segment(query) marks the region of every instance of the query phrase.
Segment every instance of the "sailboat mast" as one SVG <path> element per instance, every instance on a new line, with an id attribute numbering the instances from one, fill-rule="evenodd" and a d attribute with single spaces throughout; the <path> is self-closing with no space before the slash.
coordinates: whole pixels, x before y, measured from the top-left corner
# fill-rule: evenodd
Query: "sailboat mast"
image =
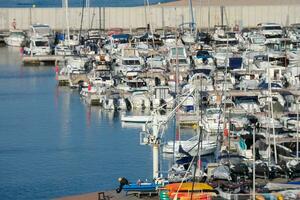
<path id="1" fill-rule="evenodd" d="M 256 157 L 255 152 L 256 154 L 255 143 L 256 138 L 255 140 L 256 129 L 256 125 L 255 125 L 252 133 L 253 135 L 253 146 L 252 144 L 253 152 L 253 169 L 252 171 L 253 175 L 252 173 L 253 179 L 253 189 L 252 187 L 253 192 L 252 190 L 253 199 L 255 199 L 255 191 L 256 193 L 255 189 L 256 191 L 255 185 L 256 187 L 255 182 L 256 174 L 255 161 Z"/>
<path id="2" fill-rule="evenodd" d="M 192 4 L 192 0 L 189 0 L 190 17 L 192 17 L 190 19 L 192 23 L 192 24 L 191 28 L 194 29 L 195 28 L 194 25 L 194 18 Z"/>
<path id="3" fill-rule="evenodd" d="M 68 4 L 68 0 L 65 0 L 65 11 L 66 19 L 67 33 L 68 44 L 69 44 L 70 38 L 70 32 L 69 23 L 69 19 Z"/>
<path id="4" fill-rule="evenodd" d="M 271 83 L 270 66 L 269 57 L 269 53 L 268 55 L 268 63 L 267 67 L 268 71 L 267 77 L 268 75 L 268 81 L 269 97 L 270 104 L 271 114 L 270 112 L 271 116 L 272 129 L 273 137 L 274 152 L 274 156 L 275 164 L 277 164 L 277 151 L 276 144 L 275 129 L 273 109 L 273 103 L 272 96 Z"/>
<path id="5" fill-rule="evenodd" d="M 297 108 L 296 106 L 297 114 L 297 123 L 296 132 L 297 136 L 296 141 L 297 142 L 296 147 L 296 157 L 298 162 L 299 158 L 299 101 L 297 98 L 296 104 Z"/>

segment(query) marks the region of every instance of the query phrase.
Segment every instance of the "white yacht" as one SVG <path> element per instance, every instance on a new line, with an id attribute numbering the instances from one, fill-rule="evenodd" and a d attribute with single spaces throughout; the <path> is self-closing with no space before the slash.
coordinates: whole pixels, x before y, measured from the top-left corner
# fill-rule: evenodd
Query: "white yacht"
<path id="1" fill-rule="evenodd" d="M 9 36 L 4 38 L 5 43 L 9 46 L 22 47 L 20 46 L 24 45 L 25 41 L 25 33 L 21 30 L 11 30 Z"/>
<path id="2" fill-rule="evenodd" d="M 250 34 L 247 39 L 247 49 L 253 51 L 264 51 L 266 50 L 266 46 L 265 45 L 266 39 L 264 35 L 263 34 L 259 34 L 257 33 L 255 34 Z"/>
<path id="3" fill-rule="evenodd" d="M 121 52 L 121 54 L 119 58 L 117 58 L 117 62 L 116 60 L 117 65 L 115 68 L 115 73 L 123 75 L 125 75 L 129 72 L 134 71 L 138 71 L 142 69 L 143 61 L 141 57 L 140 58 L 137 49 L 131 48 L 123 48 Z"/>
<path id="4" fill-rule="evenodd" d="M 203 118 L 203 126 L 205 131 L 212 134 L 220 132 L 223 132 L 224 127 L 224 123 L 223 116 L 222 112 L 220 108 L 208 108 L 207 110 L 206 108 L 205 114 Z"/>
<path id="5" fill-rule="evenodd" d="M 265 36 L 267 40 L 275 40 L 283 37 L 283 30 L 280 24 L 276 23 L 259 23 L 257 26 L 259 30 L 260 33 Z"/>
<path id="6" fill-rule="evenodd" d="M 28 34 L 30 37 L 34 36 L 47 37 L 51 37 L 53 36 L 53 32 L 49 25 L 45 24 L 41 24 L 37 23 L 38 24 L 34 24 L 30 26 Z"/>
<path id="7" fill-rule="evenodd" d="M 168 57 L 167 56 L 167 61 L 169 66 L 169 70 L 172 72 L 176 72 L 176 71 L 177 61 L 178 63 L 179 72 L 187 72 L 190 68 L 190 61 L 188 58 L 186 50 L 184 46 L 172 46 L 174 47 L 170 47 Z"/>
<path id="8" fill-rule="evenodd" d="M 174 98 L 170 93 L 170 88 L 167 86 L 156 86 L 154 89 L 154 94 L 152 99 L 153 109 L 155 109 L 160 107 L 168 109 L 173 109 L 175 102 Z"/>
<path id="9" fill-rule="evenodd" d="M 182 149 L 186 152 L 188 152 L 191 156 L 195 156 L 198 155 L 198 151 L 197 153 L 198 147 L 198 142 L 200 146 L 201 147 L 200 150 L 199 155 L 204 156 L 202 155 L 206 155 L 213 154 L 215 151 L 217 146 L 216 141 L 212 141 L 204 139 L 200 145 L 199 141 L 198 141 L 199 137 L 200 136 L 196 135 L 187 140 L 179 141 L 169 141 L 165 144 L 163 146 L 163 153 L 174 153 L 174 148 L 175 150 L 175 155 L 176 157 L 180 157 L 180 155 L 182 155 L 179 150 L 179 146 L 181 145 Z M 174 142 L 175 144 L 175 149 L 174 146 Z"/>
<path id="10" fill-rule="evenodd" d="M 31 37 L 29 41 L 26 42 L 24 49 L 24 54 L 27 55 L 33 55 L 31 56 L 38 55 L 50 55 L 52 52 L 50 45 L 49 39 L 47 37 L 43 37 L 38 36 L 34 37 Z"/>

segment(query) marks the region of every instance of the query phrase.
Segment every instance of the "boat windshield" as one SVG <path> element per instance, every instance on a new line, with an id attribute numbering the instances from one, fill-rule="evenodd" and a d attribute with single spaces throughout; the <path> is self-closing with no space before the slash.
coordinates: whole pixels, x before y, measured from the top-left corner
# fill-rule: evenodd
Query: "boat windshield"
<path id="1" fill-rule="evenodd" d="M 172 48 L 171 51 L 172 55 L 177 55 L 178 53 L 178 56 L 185 56 L 185 50 L 184 52 L 185 49 L 181 47 L 177 47 L 179 48 Z M 179 51 L 176 51 L 177 50 Z"/>
<path id="2" fill-rule="evenodd" d="M 266 26 L 261 28 L 263 29 L 261 30 L 281 30 L 283 29 L 279 26 Z"/>
<path id="3" fill-rule="evenodd" d="M 229 41 L 225 40 L 217 40 L 215 41 L 216 45 L 227 45 L 227 43 L 230 45 L 237 45 L 238 43 L 238 41 L 236 40 L 230 40 L 232 41 L 228 40 Z"/>
<path id="4" fill-rule="evenodd" d="M 266 39 L 262 38 L 256 37 L 258 38 L 253 38 L 252 40 L 253 44 L 264 44 L 265 40 Z"/>
<path id="5" fill-rule="evenodd" d="M 138 60 L 123 60 L 122 64 L 125 65 L 140 65 L 140 61 Z"/>
<path id="6" fill-rule="evenodd" d="M 127 84 L 129 87 L 136 88 L 147 86 L 148 85 L 144 82 L 128 82 Z"/>
<path id="7" fill-rule="evenodd" d="M 49 46 L 48 41 L 35 41 L 36 48 L 37 47 L 44 47 Z"/>
<path id="8" fill-rule="evenodd" d="M 51 29 L 49 27 L 45 26 L 41 26 L 39 27 L 35 27 L 35 31 L 37 35 L 46 36 L 51 35 Z"/>
<path id="9" fill-rule="evenodd" d="M 220 114 L 220 109 L 208 109 L 206 112 L 207 116 L 208 115 Z"/>
<path id="10" fill-rule="evenodd" d="M 11 35 L 9 36 L 20 37 L 24 37 L 25 36 L 23 32 L 13 32 L 9 34 Z"/>
<path id="11" fill-rule="evenodd" d="M 179 65 L 182 64 L 187 64 L 187 60 L 185 59 L 178 59 L 178 63 Z M 171 64 L 176 64 L 176 59 L 171 59 Z"/>

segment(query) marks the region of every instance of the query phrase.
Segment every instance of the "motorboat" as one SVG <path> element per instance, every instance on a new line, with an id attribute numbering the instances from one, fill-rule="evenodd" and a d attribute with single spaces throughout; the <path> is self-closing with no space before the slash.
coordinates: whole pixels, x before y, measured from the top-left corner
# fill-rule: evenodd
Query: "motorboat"
<path id="1" fill-rule="evenodd" d="M 121 83 L 116 86 L 116 88 L 122 91 L 129 92 L 133 92 L 148 91 L 149 87 L 148 89 L 147 84 L 144 79 L 137 77 L 133 78 L 125 78 L 121 79 Z"/>
<path id="2" fill-rule="evenodd" d="M 181 39 L 183 43 L 183 44 L 187 45 L 191 45 L 195 43 L 197 40 L 197 32 L 195 30 L 196 24 L 194 23 L 184 23 L 180 25 L 179 26 L 180 30 L 181 28 Z"/>
<path id="3" fill-rule="evenodd" d="M 122 122 L 135 123 L 148 123 L 153 121 L 153 116 L 149 115 L 123 115 L 121 116 L 121 120 Z M 159 116 L 159 120 L 162 121 L 167 121 L 167 120 L 166 116 L 161 116 L 163 115 Z"/>
<path id="4" fill-rule="evenodd" d="M 203 117 L 203 126 L 205 131 L 209 133 L 213 134 L 221 132 L 223 132 L 224 128 L 224 121 L 222 112 L 220 108 L 207 108 Z"/>
<path id="5" fill-rule="evenodd" d="M 224 74 L 222 73 L 224 72 L 218 72 L 215 74 L 214 83 L 214 89 L 220 91 L 225 91 L 232 90 L 234 88 L 235 80 L 231 75 L 230 73 Z"/>
<path id="6" fill-rule="evenodd" d="M 265 36 L 265 38 L 269 41 L 273 40 L 273 41 L 279 38 L 282 38 L 283 36 L 283 30 L 280 24 L 276 23 L 259 23 L 257 26 L 258 29 L 261 34 Z"/>
<path id="7" fill-rule="evenodd" d="M 170 71 L 172 72 L 176 72 L 177 63 L 179 70 L 178 68 L 179 73 L 186 72 L 190 69 L 190 61 L 188 58 L 186 50 L 184 46 L 172 46 L 174 47 L 170 47 L 168 56 L 167 57 L 167 61 L 169 68 Z"/>
<path id="8" fill-rule="evenodd" d="M 97 61 L 93 63 L 93 68 L 91 72 L 89 74 L 89 78 L 91 83 L 93 83 L 93 85 L 103 86 L 107 87 L 111 87 L 113 86 L 115 82 L 112 76 L 112 75 L 111 71 L 107 65 Z"/>
<path id="9" fill-rule="evenodd" d="M 73 50 L 68 46 L 66 46 L 62 44 L 59 44 L 55 46 L 54 50 L 54 54 L 57 55 L 69 56 L 74 55 Z"/>
<path id="10" fill-rule="evenodd" d="M 115 73 L 118 74 L 126 76 L 127 72 L 136 71 L 142 70 L 143 66 L 143 61 L 141 57 L 140 58 L 137 49 L 133 48 L 123 48 L 121 52 L 121 54 L 117 59 L 116 64 L 117 62 L 117 66 L 115 66 Z"/>
<path id="11" fill-rule="evenodd" d="M 25 37 L 26 39 L 25 33 L 21 30 L 11 30 L 9 36 L 4 38 L 5 43 L 9 46 L 21 47 L 22 46 L 25 44 Z"/>
<path id="12" fill-rule="evenodd" d="M 140 91 L 136 92 L 132 92 L 132 93 L 128 98 L 129 101 L 131 102 L 132 108 L 141 109 L 150 109 L 151 103 L 149 96 L 148 97 L 147 92 L 143 91 Z"/>
<path id="13" fill-rule="evenodd" d="M 266 46 L 265 45 L 266 39 L 264 35 L 263 34 L 253 33 L 249 35 L 248 34 L 247 41 L 247 49 L 253 51 L 264 51 L 266 50 Z"/>
<path id="14" fill-rule="evenodd" d="M 227 29 L 228 29 L 227 27 L 217 26 L 215 26 L 215 30 L 213 36 L 212 35 L 213 42 L 216 48 L 217 47 L 223 47 L 227 46 L 232 47 L 237 46 L 239 43 L 237 36 L 237 33 L 228 31 Z"/>
<path id="15" fill-rule="evenodd" d="M 39 55 L 50 55 L 52 52 L 50 45 L 49 39 L 46 37 L 42 37 L 38 36 L 36 37 L 32 37 L 26 42 L 23 53 L 26 55 L 32 55 L 30 56 Z"/>
<path id="16" fill-rule="evenodd" d="M 175 141 L 169 141 L 165 144 L 163 146 L 163 153 L 169 153 L 173 154 L 175 150 L 175 154 L 174 154 L 176 157 L 180 157 L 182 154 L 179 149 L 181 145 L 181 147 L 184 151 L 189 153 L 191 156 L 202 155 L 200 156 L 212 154 L 216 151 L 217 144 L 216 141 L 211 140 L 207 139 L 209 140 L 204 139 L 202 142 L 199 142 L 199 137 L 200 136 L 196 135 L 187 140 Z M 198 153 L 198 145 L 200 145 L 200 149 Z M 175 143 L 175 147 L 174 149 L 174 145 Z"/>
<path id="17" fill-rule="evenodd" d="M 43 24 L 38 23 L 31 25 L 29 28 L 28 35 L 30 38 L 33 37 L 44 37 L 48 38 L 51 45 L 54 43 L 54 35 L 53 31 L 49 25 L 47 24 Z"/>
<path id="18" fill-rule="evenodd" d="M 170 88 L 167 86 L 158 86 L 154 87 L 154 94 L 152 100 L 153 109 L 160 108 L 173 109 L 175 102 L 174 98 L 170 93 Z"/>

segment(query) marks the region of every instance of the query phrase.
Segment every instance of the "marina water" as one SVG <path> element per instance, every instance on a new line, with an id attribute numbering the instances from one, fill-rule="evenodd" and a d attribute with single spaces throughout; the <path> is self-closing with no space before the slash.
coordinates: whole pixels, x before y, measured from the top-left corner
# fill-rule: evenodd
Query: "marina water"
<path id="1" fill-rule="evenodd" d="M 139 136 L 140 128 L 122 126 L 119 119 L 119 113 L 104 111 L 97 107 L 90 107 L 84 104 L 79 97 L 78 90 L 72 90 L 68 88 L 58 87 L 55 79 L 54 66 L 22 66 L 18 48 L 12 48 L 2 47 L 0 51 L 0 108 L 1 112 L 0 117 L 0 199 L 46 199 L 75 194 L 111 189 L 115 189 L 118 185 L 117 178 L 123 175 L 132 181 L 152 177 L 152 153 L 150 147 L 139 145 Z"/>

